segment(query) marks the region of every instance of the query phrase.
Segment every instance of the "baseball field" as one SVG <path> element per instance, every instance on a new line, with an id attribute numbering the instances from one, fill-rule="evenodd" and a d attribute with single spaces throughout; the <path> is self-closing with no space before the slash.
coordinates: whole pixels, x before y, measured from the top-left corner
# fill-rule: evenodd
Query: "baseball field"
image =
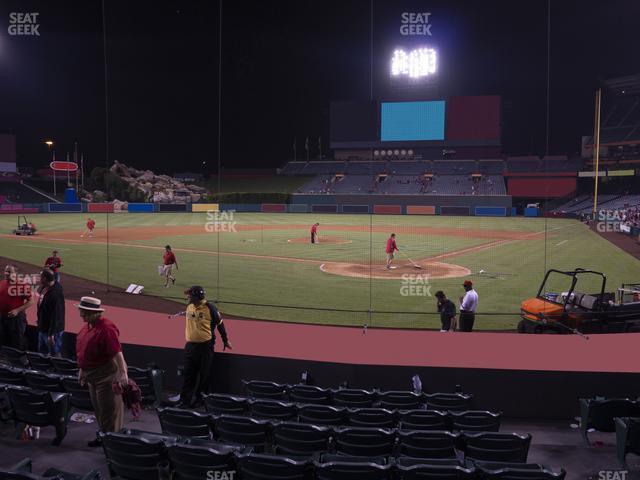
<path id="1" fill-rule="evenodd" d="M 480 297 L 475 329 L 510 330 L 517 326 L 520 301 L 535 294 L 547 268 L 570 269 L 581 267 L 606 273 L 610 292 L 624 282 L 640 282 L 640 262 L 575 220 L 528 218 L 238 213 L 213 217 L 204 213 L 122 214 L 93 214 L 97 228 L 92 238 L 81 238 L 87 214 L 40 214 L 28 216 L 39 230 L 34 237 L 20 237 L 10 234 L 16 225 L 15 215 L 0 215 L 0 256 L 31 264 L 36 272 L 53 249 L 58 249 L 63 260 L 62 274 L 70 274 L 110 285 L 113 290 L 122 290 L 132 283 L 144 285 L 144 295 L 181 299 L 183 289 L 196 283 L 204 286 L 210 300 L 218 300 L 224 314 L 281 321 L 383 327 L 438 328 L 434 293 L 440 289 L 456 302 L 463 292 L 462 281 L 471 279 Z M 158 272 L 165 244 L 171 245 L 178 259 L 177 284 L 166 288 Z M 393 271 L 385 269 L 385 243 L 390 233 L 395 232 L 401 253 L 396 255 Z M 320 244 L 309 244 L 309 225 L 319 221 Z M 565 291 L 569 286 L 558 283 L 549 286 L 549 291 Z M 581 285 L 583 291 L 599 291 L 599 284 Z"/>

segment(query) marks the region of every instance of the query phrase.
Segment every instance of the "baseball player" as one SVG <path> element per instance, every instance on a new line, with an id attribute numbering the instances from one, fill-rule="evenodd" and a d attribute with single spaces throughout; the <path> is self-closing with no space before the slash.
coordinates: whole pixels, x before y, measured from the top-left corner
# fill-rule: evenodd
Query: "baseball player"
<path id="1" fill-rule="evenodd" d="M 173 253 L 170 245 L 165 245 L 165 251 L 163 255 L 163 263 L 164 269 L 165 283 L 164 287 L 167 288 L 170 280 L 175 285 L 175 278 L 172 274 L 174 264 L 177 272 L 178 268 L 177 260 L 174 253 Z"/>
<path id="2" fill-rule="evenodd" d="M 49 269 L 53 272 L 55 277 L 55 281 L 60 282 L 61 278 L 60 269 L 63 265 L 61 257 L 58 254 L 58 250 L 53 250 L 52 255 L 46 259 L 44 266 L 45 269 Z"/>
<path id="3" fill-rule="evenodd" d="M 396 267 L 392 265 L 394 257 L 394 252 L 399 250 L 396 243 L 396 236 L 393 232 L 387 240 L 386 249 L 386 258 L 387 256 L 386 265 L 386 269 L 395 269 Z"/>
<path id="4" fill-rule="evenodd" d="M 319 243 L 319 239 L 317 231 L 318 226 L 321 224 L 317 223 L 316 223 L 311 226 L 310 235 L 311 244 L 314 244 Z"/>
<path id="5" fill-rule="evenodd" d="M 88 234 L 89 237 L 92 237 L 96 222 L 90 217 L 87 220 L 86 225 L 86 229 L 82 235 L 80 236 L 83 237 Z"/>

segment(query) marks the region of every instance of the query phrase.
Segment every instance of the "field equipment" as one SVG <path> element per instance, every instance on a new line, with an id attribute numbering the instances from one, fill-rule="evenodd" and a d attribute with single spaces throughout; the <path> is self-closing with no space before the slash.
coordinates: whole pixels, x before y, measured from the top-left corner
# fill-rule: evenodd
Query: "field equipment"
<path id="1" fill-rule="evenodd" d="M 18 216 L 17 228 L 12 232 L 16 235 L 34 235 L 37 230 L 34 224 L 27 221 L 26 216 Z"/>
<path id="2" fill-rule="evenodd" d="M 600 272 L 578 268 L 571 271 L 563 271 L 551 269 L 546 273 L 536 297 L 525 300 L 521 303 L 521 320 L 518 325 L 518 332 L 523 333 L 572 333 L 582 335 L 590 333 L 620 333 L 640 330 L 640 284 L 624 284 L 614 292 L 605 292 L 606 284 L 606 275 Z M 600 291 L 592 294 L 582 293 L 577 287 L 581 280 L 585 283 L 597 281 L 600 283 Z M 547 284 L 559 281 L 569 285 L 568 290 L 558 293 L 544 291 Z"/>
<path id="3" fill-rule="evenodd" d="M 397 251 L 402 254 L 411 264 L 414 268 L 419 269 L 423 269 L 423 267 L 415 262 L 402 251 L 400 250 Z"/>

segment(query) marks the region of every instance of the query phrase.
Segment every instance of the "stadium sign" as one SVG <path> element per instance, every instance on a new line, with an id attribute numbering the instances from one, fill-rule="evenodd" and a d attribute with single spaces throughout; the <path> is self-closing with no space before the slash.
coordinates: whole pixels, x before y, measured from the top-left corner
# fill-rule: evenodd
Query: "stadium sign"
<path id="1" fill-rule="evenodd" d="M 55 171 L 74 172 L 78 170 L 78 164 L 74 162 L 60 161 L 54 161 L 50 163 L 50 168 Z"/>
<path id="2" fill-rule="evenodd" d="M 406 76 L 412 78 L 418 78 L 428 76 L 434 74 L 437 69 L 437 56 L 436 51 L 432 48 L 418 48 L 410 51 L 406 51 L 402 49 L 396 49 L 393 53 L 391 61 L 391 74 L 393 77 Z"/>
<path id="3" fill-rule="evenodd" d="M 431 12 L 421 12 L 417 13 L 413 12 L 403 12 L 401 16 L 400 34 L 404 36 L 432 36 L 431 29 L 432 24 L 428 22 L 431 15 Z"/>

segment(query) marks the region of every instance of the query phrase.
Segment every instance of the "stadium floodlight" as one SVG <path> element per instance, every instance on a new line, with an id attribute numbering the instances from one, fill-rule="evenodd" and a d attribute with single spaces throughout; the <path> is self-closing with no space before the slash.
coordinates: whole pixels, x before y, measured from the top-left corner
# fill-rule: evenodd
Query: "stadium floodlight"
<path id="1" fill-rule="evenodd" d="M 412 156 L 414 154 L 413 150 L 408 150 L 408 155 Z"/>
<path id="2" fill-rule="evenodd" d="M 379 156 L 379 152 L 380 153 L 378 150 L 374 150 L 373 154 L 375 155 L 373 156 Z"/>
<path id="3" fill-rule="evenodd" d="M 388 150 L 387 153 L 388 156 L 392 156 L 393 155 L 393 151 L 392 150 Z"/>
<path id="4" fill-rule="evenodd" d="M 408 52 L 401 49 L 396 49 L 393 54 L 391 62 L 391 76 L 407 76 L 411 78 L 419 78 L 431 75 L 435 73 L 437 69 L 437 54 L 434 48 L 422 47 Z"/>
<path id="5" fill-rule="evenodd" d="M 394 153 L 395 156 L 397 156 L 401 153 L 400 152 L 399 150 L 395 150 Z"/>
<path id="6" fill-rule="evenodd" d="M 386 156 L 386 151 L 383 150 L 380 152 L 381 156 Z"/>
<path id="7" fill-rule="evenodd" d="M 405 151 L 407 150 L 401 150 L 401 152 L 400 152 L 402 156 L 405 156 L 407 152 Z"/>

